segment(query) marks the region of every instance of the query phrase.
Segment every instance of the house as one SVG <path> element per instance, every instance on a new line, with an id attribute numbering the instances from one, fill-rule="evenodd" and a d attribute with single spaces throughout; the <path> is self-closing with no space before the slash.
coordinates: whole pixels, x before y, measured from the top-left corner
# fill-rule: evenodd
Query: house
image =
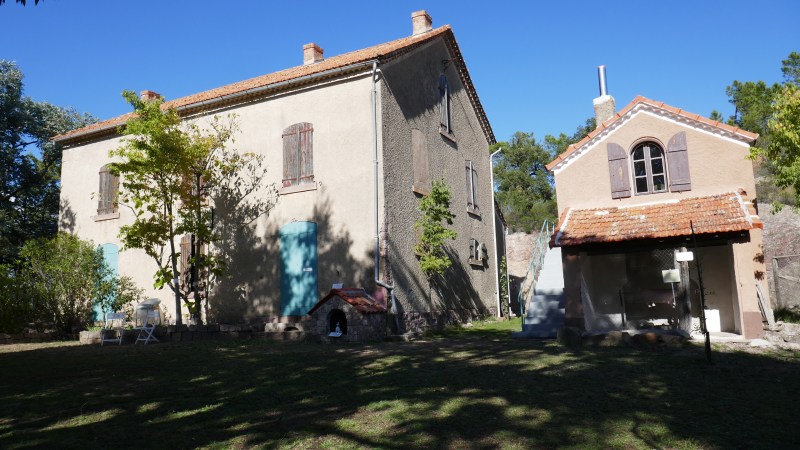
<path id="1" fill-rule="evenodd" d="M 231 254 L 230 276 L 218 286 L 209 303 L 208 315 L 219 322 L 300 322 L 333 285 L 364 288 L 377 300 L 391 300 L 389 324 L 399 323 L 401 331 L 437 326 L 497 312 L 499 300 L 489 146 L 496 141 L 450 26 L 435 28 L 425 10 L 412 13 L 412 36 L 333 57 L 325 57 L 322 47 L 313 43 L 303 46 L 303 65 L 165 102 L 189 122 L 218 114 L 236 113 L 241 131 L 235 147 L 264 155 L 271 182 L 279 188 L 278 206 L 222 250 Z M 151 289 L 154 265 L 140 250 L 120 249 L 118 229 L 132 219 L 130 212 L 112 200 L 120 184 L 105 168 L 110 161 L 109 151 L 121 145 L 117 130 L 131 115 L 124 115 L 55 137 L 63 146 L 61 228 L 100 244 L 120 274 L 131 275 L 149 296 L 162 299 L 162 305 L 174 305 L 170 291 Z M 442 279 L 426 280 L 412 249 L 417 239 L 414 224 L 419 217 L 418 203 L 435 179 L 444 179 L 452 192 L 451 210 L 456 216 L 453 227 L 459 236 L 446 247 L 453 266 Z M 168 314 L 185 314 L 172 308 Z M 158 94 L 143 91 L 148 98 Z"/>
<path id="2" fill-rule="evenodd" d="M 598 128 L 547 165 L 555 176 L 559 218 L 549 245 L 560 248 L 564 275 L 565 324 L 589 331 L 624 329 L 665 329 L 691 332 L 699 329 L 701 279 L 696 268 L 700 262 L 709 332 L 730 332 L 750 338 L 762 336 L 762 316 L 759 309 L 759 289 L 765 302 L 769 302 L 762 249 L 762 225 L 757 214 L 755 182 L 748 150 L 758 135 L 640 96 L 618 112 L 613 99 L 601 86 L 601 96 L 594 100 Z"/>

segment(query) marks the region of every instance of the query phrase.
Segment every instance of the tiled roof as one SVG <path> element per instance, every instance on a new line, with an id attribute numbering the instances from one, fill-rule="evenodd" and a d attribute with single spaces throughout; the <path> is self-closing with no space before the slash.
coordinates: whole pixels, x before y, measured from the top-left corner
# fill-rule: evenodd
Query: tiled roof
<path id="1" fill-rule="evenodd" d="M 689 198 L 653 204 L 619 207 L 584 209 L 567 209 L 562 213 L 550 243 L 551 247 L 616 242 L 635 240 L 664 238 L 691 235 L 690 222 L 691 220 L 696 234 L 722 233 L 748 230 L 763 227 L 760 219 L 749 210 L 752 206 L 738 193 L 725 193 L 711 196 Z"/>
<path id="2" fill-rule="evenodd" d="M 340 55 L 326 58 L 316 63 L 298 66 L 165 102 L 161 108 L 176 108 L 179 112 L 188 114 L 210 101 L 225 101 L 226 97 L 247 93 L 255 89 L 267 88 L 272 85 L 282 84 L 275 89 L 283 88 L 295 81 L 301 85 L 302 78 L 313 75 L 322 75 L 326 72 L 346 68 L 350 66 L 375 60 L 385 62 L 410 51 L 438 37 L 443 37 L 454 60 L 457 70 L 481 124 L 488 142 L 494 143 L 494 136 L 481 104 L 450 26 L 446 25 L 424 33 L 399 39 L 386 43 Z M 129 113 L 62 134 L 53 138 L 54 141 L 65 143 L 79 142 L 98 133 L 115 131 L 117 127 L 125 124 L 134 114 Z M 337 72 L 330 75 L 332 77 L 340 74 Z"/>
<path id="3" fill-rule="evenodd" d="M 712 127 L 735 136 L 742 140 L 752 143 L 758 138 L 758 134 L 754 133 L 717 121 L 712 120 L 684 110 L 670 106 L 664 103 L 646 98 L 642 96 L 637 96 L 634 100 L 609 119 L 598 125 L 596 129 L 591 132 L 580 141 L 569 146 L 566 150 L 547 165 L 547 169 L 551 171 L 599 135 L 605 131 L 626 115 L 637 107 L 648 107 L 660 109 L 664 112 L 678 116 L 708 127 Z"/>
<path id="4" fill-rule="evenodd" d="M 385 306 L 370 296 L 364 289 L 358 288 L 345 288 L 343 289 L 333 289 L 311 309 L 307 314 L 310 315 L 325 303 L 334 297 L 338 297 L 354 307 L 360 314 L 381 313 L 385 313 L 387 310 Z"/>

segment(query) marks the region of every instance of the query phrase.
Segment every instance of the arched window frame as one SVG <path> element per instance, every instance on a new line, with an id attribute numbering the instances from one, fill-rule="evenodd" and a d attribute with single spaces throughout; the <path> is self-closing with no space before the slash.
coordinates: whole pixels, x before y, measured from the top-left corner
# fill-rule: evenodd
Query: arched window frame
<path id="1" fill-rule="evenodd" d="M 643 195 L 667 192 L 669 189 L 666 153 L 663 145 L 653 139 L 643 139 L 636 142 L 629 153 L 631 162 L 633 187 L 635 195 Z M 656 154 L 653 150 L 658 150 Z"/>

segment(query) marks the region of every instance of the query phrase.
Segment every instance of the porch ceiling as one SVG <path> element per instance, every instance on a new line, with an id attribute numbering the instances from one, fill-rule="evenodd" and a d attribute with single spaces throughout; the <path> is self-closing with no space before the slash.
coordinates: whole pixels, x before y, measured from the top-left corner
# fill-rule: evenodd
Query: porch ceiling
<path id="1" fill-rule="evenodd" d="M 562 214 L 550 242 L 551 247 L 663 238 L 691 235 L 690 219 L 696 234 L 702 234 L 744 231 L 763 226 L 757 215 L 750 211 L 752 205 L 744 199 L 741 193 L 725 193 L 710 196 L 687 198 L 675 201 L 633 206 L 583 209 L 567 208 Z"/>

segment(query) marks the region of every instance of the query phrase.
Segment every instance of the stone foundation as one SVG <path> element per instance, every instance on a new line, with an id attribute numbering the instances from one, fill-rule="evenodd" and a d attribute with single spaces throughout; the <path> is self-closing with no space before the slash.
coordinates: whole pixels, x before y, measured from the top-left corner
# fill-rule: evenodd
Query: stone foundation
<path id="1" fill-rule="evenodd" d="M 466 323 L 476 320 L 480 320 L 490 316 L 494 317 L 497 313 L 496 307 L 492 307 L 485 310 L 474 309 L 458 310 L 433 311 L 429 312 L 408 312 L 400 314 L 400 325 L 404 328 L 397 333 L 435 331 L 440 331 L 449 326 Z M 395 316 L 390 314 L 389 321 L 391 327 L 396 327 Z"/>

